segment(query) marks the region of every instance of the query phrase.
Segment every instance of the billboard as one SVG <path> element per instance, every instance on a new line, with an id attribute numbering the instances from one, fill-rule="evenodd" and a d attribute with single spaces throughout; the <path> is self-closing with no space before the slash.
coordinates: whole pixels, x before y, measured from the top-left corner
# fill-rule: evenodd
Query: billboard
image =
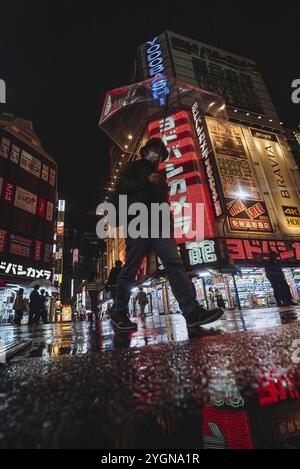
<path id="1" fill-rule="evenodd" d="M 189 112 L 182 111 L 169 116 L 165 119 L 155 121 L 150 124 L 148 128 L 150 138 L 162 138 L 169 151 L 169 160 L 161 165 L 160 170 L 164 171 L 166 176 L 166 181 L 169 187 L 169 199 L 174 220 L 175 233 L 175 237 L 178 244 L 199 240 L 199 232 L 197 235 L 197 218 L 196 216 L 198 204 L 202 204 L 204 211 L 202 214 L 202 239 L 213 237 L 213 215 L 206 184 L 203 172 L 199 165 L 199 154 L 194 134 L 192 120 Z"/>
<path id="2" fill-rule="evenodd" d="M 7 235 L 7 231 L 1 229 L 0 232 L 0 253 L 3 253 L 5 250 L 6 239 Z"/>
<path id="3" fill-rule="evenodd" d="M 195 132 L 198 143 L 200 160 L 201 160 L 207 181 L 207 185 L 214 213 L 215 218 L 218 218 L 224 215 L 223 197 L 220 189 L 221 185 L 219 175 L 216 166 L 215 158 L 214 154 L 208 133 L 204 114 L 201 111 L 198 102 L 195 102 L 192 108 L 192 113 L 194 124 Z"/>
<path id="4" fill-rule="evenodd" d="M 21 168 L 37 177 L 38 178 L 40 178 L 41 170 L 41 165 L 42 167 L 41 161 L 34 157 L 26 151 L 22 150 L 21 154 L 20 165 Z"/>
<path id="5" fill-rule="evenodd" d="M 223 123 L 213 118 L 207 117 L 206 119 L 208 130 L 213 148 L 218 172 L 220 178 L 224 200 L 226 205 L 226 211 L 231 231 L 240 232 L 271 233 L 273 230 L 261 189 L 258 184 L 250 154 L 247 149 L 245 140 L 241 126 L 228 122 Z"/>
<path id="6" fill-rule="evenodd" d="M 12 144 L 12 146 L 10 156 L 10 160 L 14 162 L 15 164 L 19 164 L 20 157 L 20 153 L 21 151 L 20 147 L 14 144 Z"/>
<path id="7" fill-rule="evenodd" d="M 300 200 L 295 183 L 289 169 L 284 155 L 276 134 L 266 132 L 254 129 L 250 129 L 262 167 L 265 174 L 270 193 L 276 212 L 281 233 L 287 235 L 300 235 Z"/>
<path id="8" fill-rule="evenodd" d="M 42 167 L 42 171 L 41 176 L 42 180 L 45 180 L 43 181 L 48 182 L 49 176 L 49 167 L 45 164 L 43 164 Z"/>
<path id="9" fill-rule="evenodd" d="M 26 211 L 35 215 L 37 210 L 37 201 L 38 199 L 36 195 L 18 186 L 17 188 L 16 186 L 15 200 L 15 204 L 14 202 L 15 207 L 22 209 Z"/>
<path id="10" fill-rule="evenodd" d="M 188 38 L 173 32 L 168 32 L 148 41 L 139 48 L 140 78 L 150 78 L 150 73 L 155 67 L 167 76 L 173 76 L 182 81 L 223 97 L 229 109 L 244 111 L 246 120 L 250 122 L 257 121 L 257 114 L 279 124 L 279 119 L 256 63 L 252 60 L 193 39 Z M 246 113 L 253 114 L 246 117 Z"/>
<path id="11" fill-rule="evenodd" d="M 9 254 L 23 257 L 30 258 L 32 253 L 33 241 L 30 239 L 23 236 L 18 235 L 14 234 L 10 234 L 9 241 Z"/>
<path id="12" fill-rule="evenodd" d="M 10 142 L 7 138 L 3 137 L 2 136 L 0 143 L 0 156 L 1 156 L 6 159 L 8 159 L 9 155 L 10 147 Z"/>
<path id="13" fill-rule="evenodd" d="M 269 261 L 269 254 L 273 252 L 276 256 L 276 259 L 286 265 L 299 264 L 300 258 L 300 242 L 271 240 L 239 239 L 227 239 L 221 241 L 225 243 L 225 253 L 228 259 L 234 261 L 252 261 L 256 261 L 261 264 L 264 261 Z"/>

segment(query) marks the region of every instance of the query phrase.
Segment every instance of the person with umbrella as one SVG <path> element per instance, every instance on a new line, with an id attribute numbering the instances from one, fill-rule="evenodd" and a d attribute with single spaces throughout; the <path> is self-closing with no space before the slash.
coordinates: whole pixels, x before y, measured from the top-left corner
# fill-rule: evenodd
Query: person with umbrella
<path id="1" fill-rule="evenodd" d="M 40 312 L 40 311 L 42 307 L 42 303 L 40 295 L 38 289 L 39 291 L 40 286 L 39 284 L 35 284 L 33 288 L 33 290 L 30 295 L 29 312 L 29 316 L 28 325 L 32 325 L 36 323 L 37 317 L 39 320 Z"/>
<path id="2" fill-rule="evenodd" d="M 223 314 L 223 310 L 219 308 L 208 310 L 199 305 L 181 259 L 177 251 L 177 245 L 172 233 L 169 237 L 161 236 L 151 239 L 151 226 L 148 225 L 148 238 L 140 237 L 135 239 L 128 234 L 126 238 L 126 261 L 118 278 L 116 289 L 116 299 L 111 318 L 113 325 L 119 330 L 137 330 L 137 324 L 128 318 L 128 304 L 133 283 L 142 261 L 152 249 L 162 261 L 172 289 L 189 328 L 211 323 L 219 319 Z M 168 187 L 163 177 L 157 172 L 159 164 L 169 158 L 168 150 L 160 139 L 153 138 L 147 142 L 140 152 L 140 159 L 128 163 L 121 172 L 116 185 L 116 193 L 120 195 L 127 195 L 131 205 L 136 202 L 145 204 L 150 212 L 153 204 L 168 203 Z M 159 230 L 164 229 L 157 219 Z M 149 224 L 152 224 L 152 217 L 149 217 Z M 169 223 L 172 228 L 171 213 Z"/>

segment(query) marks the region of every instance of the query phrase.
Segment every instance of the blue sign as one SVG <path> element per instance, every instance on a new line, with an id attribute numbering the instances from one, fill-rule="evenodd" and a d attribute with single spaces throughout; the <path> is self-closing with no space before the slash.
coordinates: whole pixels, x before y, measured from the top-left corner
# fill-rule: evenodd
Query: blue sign
<path id="1" fill-rule="evenodd" d="M 164 106 L 166 103 L 166 97 L 170 92 L 167 79 L 164 74 L 165 70 L 165 66 L 160 43 L 158 41 L 159 37 L 155 37 L 155 38 L 147 42 L 148 48 L 146 51 L 149 76 L 153 78 L 152 87 L 152 91 L 153 101 L 159 101 L 160 106 Z"/>

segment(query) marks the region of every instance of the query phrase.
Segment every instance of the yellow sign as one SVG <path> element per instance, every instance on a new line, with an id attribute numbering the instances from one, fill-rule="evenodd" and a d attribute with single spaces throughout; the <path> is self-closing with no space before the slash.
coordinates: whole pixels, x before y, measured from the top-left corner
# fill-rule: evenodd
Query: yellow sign
<path id="1" fill-rule="evenodd" d="M 71 305 L 63 305 L 62 308 L 62 322 L 67 322 L 72 320 L 72 309 Z"/>
<path id="2" fill-rule="evenodd" d="M 288 235 L 300 234 L 300 200 L 295 183 L 289 169 L 281 147 L 275 134 L 251 129 L 252 136 L 264 171 L 280 227 L 282 233 Z"/>

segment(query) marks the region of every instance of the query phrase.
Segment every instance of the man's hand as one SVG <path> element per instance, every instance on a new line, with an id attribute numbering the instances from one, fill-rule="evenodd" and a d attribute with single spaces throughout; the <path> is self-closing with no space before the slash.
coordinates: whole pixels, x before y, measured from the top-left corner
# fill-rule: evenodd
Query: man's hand
<path id="1" fill-rule="evenodd" d="M 160 174 L 156 173 L 152 173 L 149 177 L 149 181 L 154 184 L 159 185 L 161 181 L 161 177 Z"/>

